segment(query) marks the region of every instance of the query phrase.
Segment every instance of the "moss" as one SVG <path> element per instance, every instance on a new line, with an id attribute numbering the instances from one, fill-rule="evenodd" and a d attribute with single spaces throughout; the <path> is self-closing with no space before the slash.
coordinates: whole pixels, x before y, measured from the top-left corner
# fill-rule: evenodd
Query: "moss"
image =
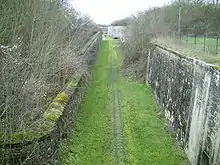
<path id="1" fill-rule="evenodd" d="M 32 141 L 33 139 L 40 138 L 38 137 L 42 134 L 41 133 L 40 131 L 36 131 L 32 130 L 33 131 L 24 132 L 26 131 L 20 132 L 18 132 L 11 134 L 12 135 L 8 138 L 11 139 L 12 143 L 11 141 L 12 144 L 18 143 L 24 141 Z"/>
<path id="2" fill-rule="evenodd" d="M 40 130 L 41 130 L 42 133 L 43 131 L 44 135 L 46 133 L 50 133 L 53 129 L 55 125 L 55 122 L 47 121 L 45 121 L 45 122 L 42 126 Z"/>
<path id="3" fill-rule="evenodd" d="M 78 84 L 73 82 L 73 81 L 71 81 L 67 83 L 67 88 L 72 88 L 76 86 Z"/>
<path id="4" fill-rule="evenodd" d="M 9 141 L 4 141 L 4 144 L 15 144 L 20 143 L 26 141 L 31 141 L 35 139 L 38 139 L 42 137 L 50 134 L 54 127 L 55 123 L 56 122 L 50 122 L 46 121 L 40 128 L 34 130 L 24 131 L 17 132 L 10 134 L 5 134 L 1 136 L 1 141 L 6 139 Z"/>
<path id="5" fill-rule="evenodd" d="M 54 121 L 58 120 L 58 119 L 62 114 L 62 113 L 64 110 L 65 105 L 67 102 L 69 98 L 69 96 L 64 92 L 62 92 L 57 95 L 57 96 L 50 105 L 49 107 L 46 111 L 43 116 L 44 118 L 45 119 L 50 121 Z"/>
<path id="6" fill-rule="evenodd" d="M 55 121 L 62 115 L 62 111 L 58 110 L 59 109 L 52 108 L 50 112 L 51 113 L 45 113 L 44 116 L 47 120 Z"/>
<path id="7" fill-rule="evenodd" d="M 45 120 L 54 121 L 58 120 L 58 119 L 62 114 L 62 113 L 64 110 L 64 106 L 58 103 L 54 102 L 53 102 L 44 114 L 43 116 Z"/>
<path id="8" fill-rule="evenodd" d="M 62 110 L 63 107 L 64 109 L 64 105 L 61 104 L 56 102 L 52 102 L 49 107 L 48 110 L 52 109 L 53 108 Z"/>
<path id="9" fill-rule="evenodd" d="M 31 130 L 27 131 L 23 131 L 17 132 L 10 134 L 6 134 L 2 132 L 0 132 L 0 141 L 4 143 L 5 144 L 15 144 L 20 143 L 24 141 L 31 141 L 35 139 L 38 139 L 42 137 L 50 134 L 54 127 L 56 122 L 62 114 L 64 110 L 65 106 L 69 99 L 69 98 L 68 94 L 64 91 L 62 92 L 60 92 L 49 106 L 47 110 L 44 112 L 43 117 L 45 121 L 44 122 L 38 129 Z M 76 86 L 78 84 L 73 81 L 69 81 L 65 87 L 70 89 Z M 78 76 L 79 79 L 80 77 L 80 75 L 76 75 Z M 68 90 L 69 89 L 65 90 L 68 91 Z M 7 141 L 4 140 L 7 139 Z"/>
<path id="10" fill-rule="evenodd" d="M 61 104 L 65 104 L 68 100 L 69 97 L 68 96 L 65 92 L 62 92 L 58 94 L 54 100 L 54 102 Z"/>
<path id="11" fill-rule="evenodd" d="M 62 114 L 64 110 L 65 106 L 69 99 L 69 98 L 68 94 L 64 91 L 62 92 L 60 92 L 49 106 L 47 110 L 44 112 L 43 117 L 45 121 L 44 122 L 41 126 L 37 129 L 26 131 L 14 132 L 16 133 L 9 134 L 1 133 L 0 131 L 0 141 L 3 142 L 5 143 L 3 144 L 15 144 L 20 143 L 24 141 L 31 141 L 35 139 L 38 139 L 42 137 L 50 134 L 54 127 L 56 122 Z M 76 86 L 78 84 L 73 82 L 75 81 L 71 81 L 67 83 L 66 87 L 70 89 Z M 6 138 L 9 141 L 5 141 Z"/>
<path id="12" fill-rule="evenodd" d="M 220 66 L 214 65 L 210 67 L 214 68 L 212 69 L 215 69 L 220 70 Z"/>

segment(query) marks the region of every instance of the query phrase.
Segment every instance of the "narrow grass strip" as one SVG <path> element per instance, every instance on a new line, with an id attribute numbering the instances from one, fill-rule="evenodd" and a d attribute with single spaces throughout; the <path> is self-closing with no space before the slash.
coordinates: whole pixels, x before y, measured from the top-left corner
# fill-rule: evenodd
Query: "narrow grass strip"
<path id="1" fill-rule="evenodd" d="M 100 53 L 98 57 L 97 62 L 94 68 L 92 78 L 92 82 L 90 87 L 87 92 L 86 96 L 82 104 L 82 107 L 80 115 L 77 120 L 76 130 L 75 130 L 71 139 L 70 138 L 69 147 L 71 151 L 67 154 L 63 155 L 63 164 L 68 165 L 113 165 L 114 160 L 113 151 L 113 138 L 112 131 L 113 133 L 112 120 L 112 111 L 109 107 L 108 94 L 108 50 L 108 41 L 103 41 Z"/>

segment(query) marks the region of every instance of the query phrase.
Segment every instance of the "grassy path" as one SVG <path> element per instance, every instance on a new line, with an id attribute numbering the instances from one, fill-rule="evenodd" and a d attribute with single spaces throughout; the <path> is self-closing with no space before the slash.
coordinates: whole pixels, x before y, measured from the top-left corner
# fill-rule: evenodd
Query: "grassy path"
<path id="1" fill-rule="evenodd" d="M 108 49 L 109 49 L 111 53 L 108 55 L 109 73 L 109 93 L 111 97 L 110 98 L 111 101 L 110 106 L 112 106 L 114 119 L 114 152 L 115 164 L 125 163 L 127 162 L 127 158 L 125 142 L 124 129 L 122 113 L 120 101 L 120 95 L 119 91 L 117 87 L 117 84 L 119 80 L 119 70 L 120 64 L 119 62 L 121 61 L 116 51 L 115 52 L 115 47 L 118 45 L 109 42 L 109 46 Z"/>
<path id="2" fill-rule="evenodd" d="M 93 71 L 91 86 L 89 88 L 82 104 L 82 109 L 78 117 L 76 128 L 69 142 L 69 150 L 64 152 L 62 159 L 64 165 L 150 165 L 187 165 L 188 163 L 183 152 L 176 147 L 174 147 L 172 139 L 164 130 L 164 123 L 156 116 L 156 106 L 152 95 L 149 88 L 144 85 L 130 82 L 121 76 L 119 72 L 121 57 L 114 47 L 116 46 L 113 40 L 105 40 L 102 44 L 100 53 Z"/>

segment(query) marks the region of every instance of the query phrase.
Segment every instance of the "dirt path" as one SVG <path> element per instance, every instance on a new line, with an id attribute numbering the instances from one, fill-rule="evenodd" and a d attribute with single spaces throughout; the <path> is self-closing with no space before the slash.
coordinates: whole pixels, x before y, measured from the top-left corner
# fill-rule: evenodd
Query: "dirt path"
<path id="1" fill-rule="evenodd" d="M 68 141 L 68 147 L 64 147 L 63 151 L 62 160 L 64 165 L 149 165 L 188 165 L 185 155 L 182 150 L 175 146 L 172 138 L 164 131 L 165 123 L 159 119 L 158 119 L 156 111 L 157 108 L 149 87 L 144 84 L 133 83 L 127 80 L 120 72 L 122 57 L 115 47 L 118 44 L 113 40 L 105 40 L 102 44 L 99 56 L 93 70 L 91 86 L 88 89 L 85 97 L 82 103 L 81 110 L 77 117 L 76 125 L 72 137 Z"/>

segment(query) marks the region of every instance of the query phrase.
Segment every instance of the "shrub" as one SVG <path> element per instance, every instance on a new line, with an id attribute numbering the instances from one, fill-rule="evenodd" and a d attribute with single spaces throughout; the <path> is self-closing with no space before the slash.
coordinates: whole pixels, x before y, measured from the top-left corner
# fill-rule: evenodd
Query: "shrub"
<path id="1" fill-rule="evenodd" d="M 67 81 L 70 76 L 86 68 L 82 64 L 83 60 L 79 55 L 82 48 L 97 28 L 95 25 L 87 16 L 83 16 L 76 12 L 74 9 L 58 0 L 0 0 L 0 57 L 0 117 L 1 129 L 14 132 L 37 126 L 38 120 L 54 97 Z"/>

